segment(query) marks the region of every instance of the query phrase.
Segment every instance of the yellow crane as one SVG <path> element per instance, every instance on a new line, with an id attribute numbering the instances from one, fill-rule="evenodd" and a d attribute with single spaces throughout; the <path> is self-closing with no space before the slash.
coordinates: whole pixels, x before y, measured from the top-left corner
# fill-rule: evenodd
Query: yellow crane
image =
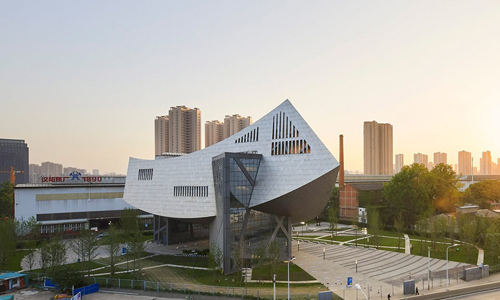
<path id="1" fill-rule="evenodd" d="M 14 188 L 15 185 L 16 175 L 17 174 L 23 174 L 24 172 L 25 171 L 14 170 L 14 168 L 12 165 L 10 171 L 0 171 L 0 173 L 10 173 L 10 181 Z M 15 215 L 15 201 L 14 194 L 14 190 L 13 188 L 12 199 L 12 215 L 13 219 Z"/>

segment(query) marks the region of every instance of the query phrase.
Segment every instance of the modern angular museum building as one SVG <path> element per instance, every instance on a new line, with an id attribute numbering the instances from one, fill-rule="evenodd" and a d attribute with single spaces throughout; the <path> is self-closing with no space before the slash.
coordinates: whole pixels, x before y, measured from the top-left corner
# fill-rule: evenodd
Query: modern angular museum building
<path id="1" fill-rule="evenodd" d="M 223 269 L 228 274 L 236 269 L 233 257 L 236 251 L 250 259 L 258 247 L 267 247 L 272 243 L 280 245 L 282 260 L 291 256 L 291 224 L 312 219 L 319 214 L 326 204 L 334 186 L 339 168 L 337 161 L 289 101 L 287 100 L 256 122 L 230 137 L 205 149 L 186 155 L 179 156 L 171 155 L 159 156 L 154 160 L 145 160 L 130 158 L 124 193 L 124 200 L 139 209 L 154 215 L 154 240 L 166 245 L 201 239 L 208 239 L 219 246 L 224 256 Z"/>

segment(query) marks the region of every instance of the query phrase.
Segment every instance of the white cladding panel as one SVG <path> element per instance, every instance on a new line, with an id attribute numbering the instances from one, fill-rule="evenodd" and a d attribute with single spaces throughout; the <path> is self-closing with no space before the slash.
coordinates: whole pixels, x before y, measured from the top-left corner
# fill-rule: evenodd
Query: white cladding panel
<path id="1" fill-rule="evenodd" d="M 126 208 L 135 208 L 126 202 L 121 198 L 95 199 L 74 199 L 50 200 L 36 201 L 36 196 L 50 194 L 54 195 L 69 194 L 83 194 L 104 193 L 115 193 L 113 192 L 123 193 L 124 187 L 68 187 L 66 188 L 42 187 L 36 188 L 18 188 L 15 190 L 16 204 L 16 218 L 22 218 L 27 219 L 30 217 L 34 217 L 38 214 L 68 213 L 73 212 L 109 211 L 118 210 L 122 210 Z"/>
<path id="2" fill-rule="evenodd" d="M 215 199 L 212 166 L 212 158 L 224 152 L 255 152 L 263 155 L 251 200 L 252 207 L 275 199 L 299 188 L 340 166 L 336 160 L 288 100 L 256 122 L 230 137 L 205 149 L 180 157 L 158 160 L 143 160 L 130 158 L 127 175 L 124 198 L 127 202 L 144 211 L 167 217 L 184 218 L 196 218 L 211 217 L 216 215 Z M 299 140 L 304 139 L 311 148 L 310 154 L 303 154 L 271 155 L 272 142 Z M 283 112 L 299 132 L 299 137 L 273 139 L 273 117 Z M 188 197 L 174 196 L 174 186 L 208 186 L 208 197 Z M 258 141 L 234 143 L 240 138 L 245 136 L 258 127 Z M 151 180 L 138 180 L 139 169 L 153 169 L 153 175 Z"/>

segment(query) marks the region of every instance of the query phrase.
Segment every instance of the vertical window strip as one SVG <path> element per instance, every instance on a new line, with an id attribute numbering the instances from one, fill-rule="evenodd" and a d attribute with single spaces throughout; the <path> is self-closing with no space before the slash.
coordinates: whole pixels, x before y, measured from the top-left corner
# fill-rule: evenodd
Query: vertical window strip
<path id="1" fill-rule="evenodd" d="M 208 186 L 174 186 L 173 192 L 174 196 L 179 197 L 208 197 Z"/>
<path id="2" fill-rule="evenodd" d="M 275 116 L 273 116 L 273 122 L 272 135 L 272 139 L 275 139 L 275 131 L 274 133 L 275 129 Z"/>
<path id="3" fill-rule="evenodd" d="M 139 169 L 138 172 L 138 180 L 152 180 L 153 178 L 153 169 Z"/>

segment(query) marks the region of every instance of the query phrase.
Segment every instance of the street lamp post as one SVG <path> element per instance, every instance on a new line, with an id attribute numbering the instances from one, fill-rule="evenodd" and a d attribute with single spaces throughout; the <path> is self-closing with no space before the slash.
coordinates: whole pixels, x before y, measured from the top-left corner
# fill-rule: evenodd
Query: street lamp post
<path id="1" fill-rule="evenodd" d="M 358 262 L 357 258 L 355 262 L 356 266 L 356 271 L 355 272 L 357 273 L 358 266 Z"/>
<path id="2" fill-rule="evenodd" d="M 323 251 L 323 259 L 325 259 L 325 254 L 326 250 L 324 246 Z"/>
<path id="3" fill-rule="evenodd" d="M 363 295 L 364 295 L 366 300 L 370 299 L 368 297 L 364 292 L 359 284 L 355 284 L 356 289 L 361 291 Z"/>
<path id="4" fill-rule="evenodd" d="M 288 298 L 286 299 L 290 300 L 290 270 L 289 272 L 290 262 L 296 259 L 295 258 L 293 255 L 292 258 L 288 260 Z"/>
<path id="5" fill-rule="evenodd" d="M 301 241 L 297 240 L 298 251 L 300 251 L 300 242 Z"/>
<path id="6" fill-rule="evenodd" d="M 446 250 L 446 258 L 447 262 L 446 275 L 446 280 L 447 286 L 446 290 L 450 289 L 449 288 L 449 265 L 448 252 L 449 248 L 454 247 L 459 245 L 457 244 L 453 244 L 455 245 L 448 246 Z"/>

